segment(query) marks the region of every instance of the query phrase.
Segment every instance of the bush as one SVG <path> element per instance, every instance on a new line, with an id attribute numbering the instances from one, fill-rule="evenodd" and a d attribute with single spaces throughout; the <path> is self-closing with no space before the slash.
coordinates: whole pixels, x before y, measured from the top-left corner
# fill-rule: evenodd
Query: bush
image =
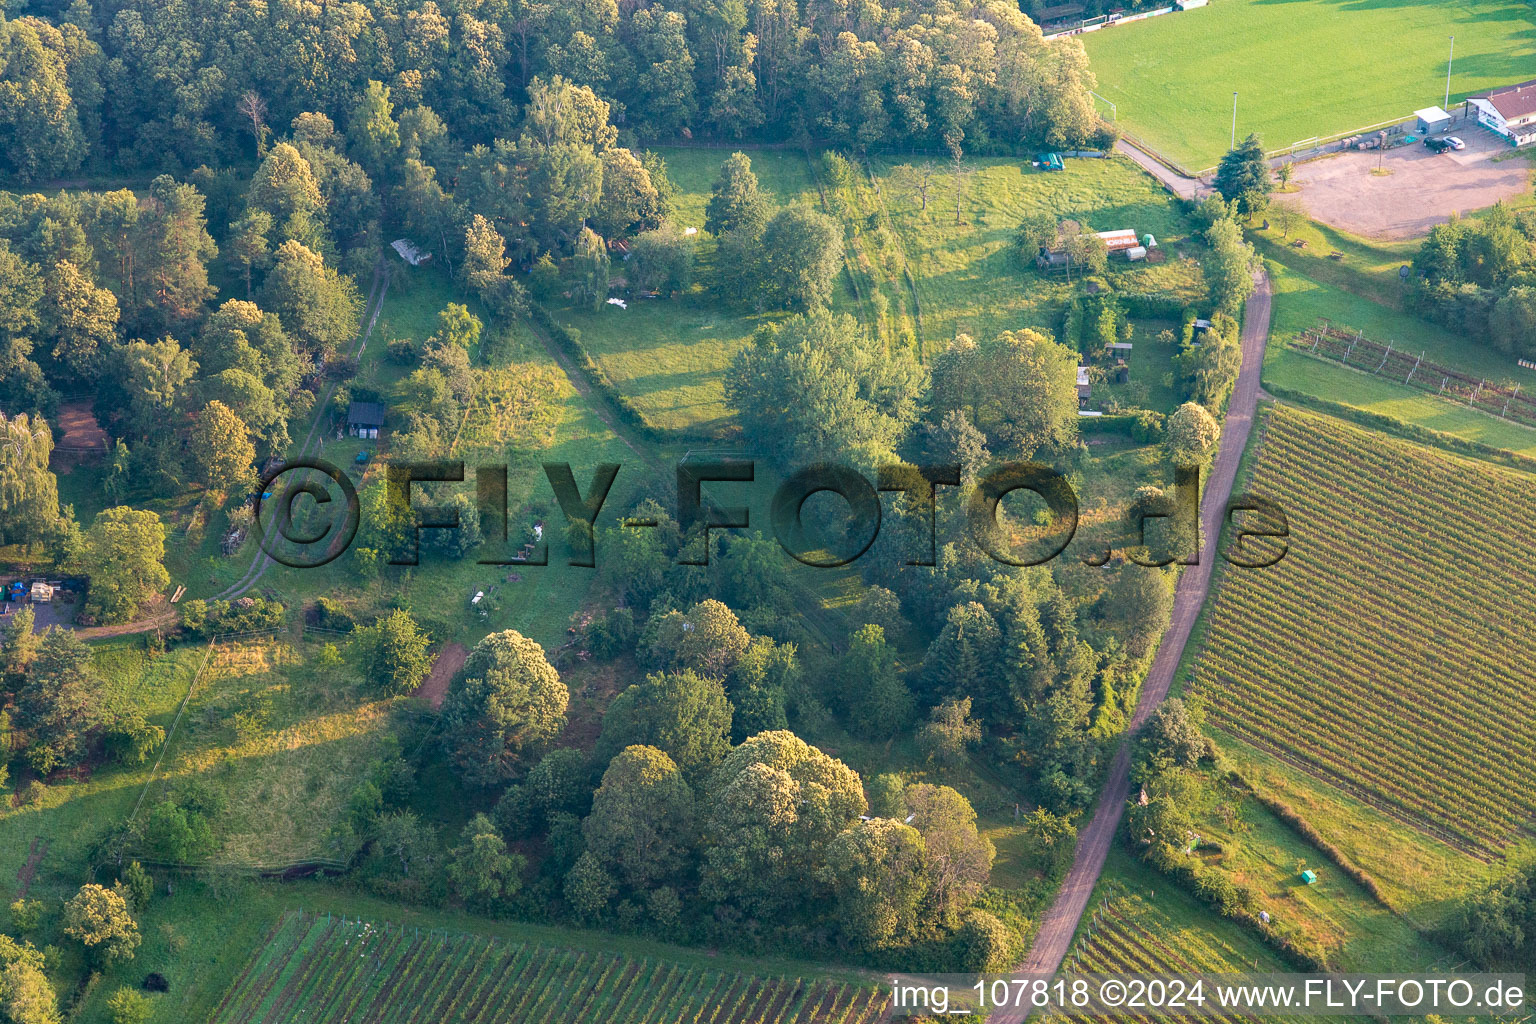
<path id="1" fill-rule="evenodd" d="M 419 352 L 415 343 L 408 339 L 391 339 L 386 346 L 386 359 L 393 364 L 406 367 L 414 367 L 419 361 Z"/>
<path id="2" fill-rule="evenodd" d="M 321 597 L 317 601 L 313 611 L 314 627 L 350 633 L 356 626 L 355 619 L 340 602 L 328 597 Z"/>
<path id="3" fill-rule="evenodd" d="M 1001 920 L 987 911 L 973 908 L 967 911 L 960 928 L 954 933 L 953 944 L 961 971 L 974 973 L 1005 970 L 1013 957 L 1014 936 Z"/>
<path id="4" fill-rule="evenodd" d="M 120 986 L 107 1001 L 107 1007 L 111 1014 L 113 1024 L 146 1024 L 150 1019 L 153 1009 L 151 1001 L 145 996 L 130 988 Z"/>

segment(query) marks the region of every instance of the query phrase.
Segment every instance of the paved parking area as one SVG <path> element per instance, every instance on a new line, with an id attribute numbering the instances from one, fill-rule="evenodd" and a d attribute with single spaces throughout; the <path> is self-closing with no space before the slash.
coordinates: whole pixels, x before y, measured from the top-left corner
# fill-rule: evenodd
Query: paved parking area
<path id="1" fill-rule="evenodd" d="M 1385 151 L 1350 151 L 1295 166 L 1293 182 L 1302 185 L 1299 197 L 1315 219 L 1359 235 L 1387 239 L 1405 239 L 1424 235 L 1435 225 L 1446 222 L 1453 212 L 1471 212 L 1529 190 L 1534 165 L 1529 153 L 1521 156 L 1487 130 L 1462 121 L 1450 132 L 1468 144 L 1466 150 L 1435 154 L 1419 143 Z M 1375 174 L 1378 164 L 1390 174 Z"/>

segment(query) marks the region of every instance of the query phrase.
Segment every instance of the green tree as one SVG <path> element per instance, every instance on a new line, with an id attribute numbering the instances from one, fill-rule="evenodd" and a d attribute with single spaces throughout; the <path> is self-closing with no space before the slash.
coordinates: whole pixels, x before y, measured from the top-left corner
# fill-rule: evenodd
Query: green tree
<path id="1" fill-rule="evenodd" d="M 1511 288 L 1497 301 L 1489 315 L 1489 332 L 1495 348 L 1504 353 L 1526 358 L 1536 355 L 1536 287 L 1520 285 Z"/>
<path id="2" fill-rule="evenodd" d="M 614 698 L 603 718 L 603 728 L 596 755 L 600 763 L 637 744 L 658 748 L 693 778 L 717 765 L 730 749 L 732 710 L 720 681 L 686 670 L 678 673 L 652 674 L 641 683 L 630 686 Z"/>
<path id="3" fill-rule="evenodd" d="M 829 216 L 803 205 L 795 205 L 779 211 L 770 218 L 762 232 L 758 279 L 762 293 L 784 306 L 806 308 L 823 306 L 830 302 L 833 282 L 842 269 L 843 235 L 841 226 Z"/>
<path id="4" fill-rule="evenodd" d="M 456 346 L 468 350 L 477 344 L 482 334 L 483 326 L 482 322 L 470 312 L 464 304 L 450 303 L 438 314 L 438 329 L 428 343 L 437 346 Z"/>
<path id="5" fill-rule="evenodd" d="M 633 286 L 643 292 L 655 291 L 664 294 L 674 291 L 685 291 L 692 285 L 694 264 L 694 247 L 692 241 L 674 228 L 664 226 L 655 230 L 642 232 L 632 240 L 627 273 Z"/>
<path id="6" fill-rule="evenodd" d="M 754 637 L 732 672 L 728 681 L 732 726 L 732 738 L 738 740 L 760 732 L 787 729 L 786 707 L 789 696 L 798 686 L 800 670 L 796 655 L 796 645 L 789 643 L 779 644 L 767 637 Z"/>
<path id="7" fill-rule="evenodd" d="M 960 410 L 985 434 L 994 451 L 1029 457 L 1041 448 L 1064 446 L 1075 439 L 1077 430 L 1077 401 L 1075 383 L 1078 354 L 1049 336 L 1028 328 L 1001 334 L 993 340 L 979 344 L 962 334 L 932 360 L 932 404 L 935 415 Z"/>
<path id="8" fill-rule="evenodd" d="M 1106 242 L 1095 233 L 1080 232 L 1067 236 L 1064 247 L 1069 260 L 1069 267 L 1081 275 L 1093 276 L 1106 274 L 1108 267 L 1108 250 Z"/>
<path id="9" fill-rule="evenodd" d="M 573 290 L 577 297 L 591 305 L 595 309 L 602 306 L 608 294 L 611 262 L 603 239 L 589 228 L 583 228 L 576 241 L 575 252 L 572 260 Z"/>
<path id="10" fill-rule="evenodd" d="M 80 942 L 90 957 L 104 963 L 132 960 L 140 941 L 138 927 L 121 896 L 111 890 L 97 884 L 86 884 L 64 906 L 63 933 Z"/>
<path id="11" fill-rule="evenodd" d="M 1025 215 L 1015 232 L 1015 243 L 1018 255 L 1021 261 L 1031 266 L 1041 249 L 1053 249 L 1058 241 L 1058 225 L 1054 215 L 1044 212 Z"/>
<path id="12" fill-rule="evenodd" d="M 153 1014 L 153 1005 L 149 998 L 129 987 L 120 987 L 107 999 L 107 1008 L 112 1017 L 112 1024 L 147 1024 Z"/>
<path id="13" fill-rule="evenodd" d="M 1204 406 L 1187 401 L 1168 417 L 1164 446 L 1166 456 L 1175 466 L 1191 466 L 1203 464 L 1210 454 L 1220 434 L 1220 427 Z"/>
<path id="14" fill-rule="evenodd" d="M 678 879 L 686 863 L 693 840 L 694 818 L 694 796 L 677 764 L 664 752 L 652 746 L 629 745 L 612 759 L 593 798 L 593 807 L 583 826 L 587 849 L 619 882 L 634 892 L 644 893 L 665 882 Z"/>
<path id="15" fill-rule="evenodd" d="M 49 343 L 51 358 L 79 381 L 93 380 L 99 368 L 99 354 L 115 337 L 119 314 L 116 298 L 111 291 L 98 287 L 73 263 L 61 260 L 45 275 L 43 296 L 38 308 L 41 338 Z"/>
<path id="16" fill-rule="evenodd" d="M 926 685 L 932 693 L 952 696 L 958 699 L 969 697 L 983 705 L 995 705 L 1004 637 L 994 617 L 977 601 L 952 606 L 947 612 L 944 626 L 928 648 L 923 669 Z"/>
<path id="17" fill-rule="evenodd" d="M 38 642 L 35 633 L 35 611 L 30 604 L 19 609 L 8 617 L 0 631 L 0 672 L 14 676 L 24 673 L 36 657 Z M 5 748 L 0 745 L 0 753 L 5 753 Z"/>
<path id="18" fill-rule="evenodd" d="M 244 281 L 246 298 L 252 295 L 254 274 L 270 265 L 271 255 L 269 239 L 273 226 L 272 215 L 263 209 L 250 210 L 231 226 L 225 252 Z"/>
<path id="19" fill-rule="evenodd" d="M 386 695 L 404 694 L 413 691 L 431 670 L 432 660 L 428 653 L 430 640 L 407 611 L 397 609 L 380 618 L 372 625 L 355 631 L 352 643 L 359 659 L 359 666 L 364 677 L 376 691 Z"/>
<path id="20" fill-rule="evenodd" d="M 750 236 L 756 236 L 767 223 L 769 214 L 768 198 L 760 190 L 758 180 L 752 171 L 750 157 L 736 151 L 721 164 L 706 210 L 704 228 L 718 237 L 741 230 Z"/>
<path id="21" fill-rule="evenodd" d="M 0 935 L 0 1015 L 13 1024 L 60 1024 L 61 1020 L 54 991 L 45 974 L 46 957 L 29 943 L 17 941 L 6 935 Z"/>
<path id="22" fill-rule="evenodd" d="M 921 783 L 907 787 L 904 798 L 911 824 L 923 837 L 925 870 L 930 883 L 925 908 L 939 920 L 950 922 L 983 891 L 988 881 L 995 853 L 992 843 L 978 832 L 974 808 L 964 796 L 950 787 Z"/>
<path id="23" fill-rule="evenodd" d="M 32 418 L 23 412 L 8 418 L 0 411 L 0 543 L 33 545 L 43 543 L 55 532 L 60 517 L 56 476 L 49 470 L 49 460 L 53 445 L 51 431 L 46 421 L 40 417 Z"/>
<path id="24" fill-rule="evenodd" d="M 88 736 L 101 722 L 101 710 L 96 690 L 98 685 L 89 648 L 69 630 L 52 625 L 42 636 L 37 646 L 37 654 L 27 672 L 25 682 L 17 694 L 18 723 L 32 732 L 32 743 L 28 750 L 29 760 L 38 771 L 47 772 L 57 765 L 73 766 L 84 754 Z"/>
<path id="25" fill-rule="evenodd" d="M 370 80 L 349 119 L 348 136 L 351 142 L 353 154 L 359 163 L 375 176 L 383 176 L 401 145 L 399 126 L 394 117 L 389 88 L 378 81 Z"/>
<path id="26" fill-rule="evenodd" d="M 0 95 L 6 98 L 0 110 L 0 168 L 24 182 L 65 175 L 78 168 L 89 148 L 71 92 L 65 39 L 61 31 L 45 20 L 29 17 L 8 21 L 0 14 Z"/>
<path id="27" fill-rule="evenodd" d="M 823 875 L 833 893 L 838 927 L 859 947 L 870 949 L 899 945 L 909 938 L 918 927 L 922 903 L 930 884 L 925 871 L 924 839 L 917 830 L 896 820 L 878 818 L 858 822 L 838 835 L 829 845 Z"/>
<path id="28" fill-rule="evenodd" d="M 760 328 L 734 358 L 725 378 L 726 402 L 739 413 L 748 435 L 779 437 L 778 456 L 786 466 L 828 460 L 874 465 L 890 460 L 915 421 L 928 384 L 927 373 L 908 348 L 888 351 L 849 317 L 819 310 Z"/>
<path id="29" fill-rule="evenodd" d="M 1053 814 L 1045 807 L 1037 807 L 1023 819 L 1024 832 L 1032 844 L 1040 850 L 1045 861 L 1059 866 L 1072 852 L 1077 835 L 1077 828 L 1069 819 Z"/>
<path id="30" fill-rule="evenodd" d="M 314 242 L 324 200 L 310 164 L 294 145 L 282 141 L 271 148 L 253 176 L 247 194 L 249 211 L 266 212 L 282 240 L 297 239 L 302 242 Z"/>
<path id="31" fill-rule="evenodd" d="M 751 637 L 730 608 L 718 600 L 708 599 L 691 606 L 686 613 L 672 612 L 655 620 L 649 637 L 644 642 L 644 654 L 656 665 L 673 671 L 691 671 L 713 679 L 723 679 L 732 671 L 751 643 Z"/>
<path id="32" fill-rule="evenodd" d="M 611 147 L 601 152 L 602 174 L 601 194 L 593 218 L 594 227 L 603 237 L 624 237 L 632 233 L 656 207 L 659 198 L 648 172 L 639 159 L 627 148 Z"/>
<path id="33" fill-rule="evenodd" d="M 617 883 L 592 851 L 588 850 L 579 856 L 565 878 L 563 890 L 565 898 L 580 918 L 590 921 L 599 918 L 606 910 L 617 890 Z"/>
<path id="34" fill-rule="evenodd" d="M 867 810 L 860 777 L 851 769 L 785 730 L 755 735 L 729 753 L 715 774 L 703 812 L 703 863 L 701 889 L 704 898 L 754 914 L 775 915 L 831 895 L 829 881 L 822 873 L 831 841 Z"/>
<path id="35" fill-rule="evenodd" d="M 919 732 L 918 742 L 929 760 L 948 766 L 955 766 L 963 762 L 968 749 L 981 741 L 982 733 L 980 724 L 971 718 L 972 698 L 946 700 L 931 709 L 928 721 Z"/>
<path id="36" fill-rule="evenodd" d="M 354 338 L 359 330 L 363 303 L 354 281 L 325 265 L 323 257 L 291 238 L 277 249 L 274 265 L 262 288 L 262 305 L 278 315 L 285 329 L 311 353 L 320 354 L 333 352 Z"/>
<path id="37" fill-rule="evenodd" d="M 441 712 L 443 742 L 450 760 L 465 782 L 478 786 L 496 785 L 513 777 L 524 759 L 538 752 L 563 729 L 568 701 L 568 690 L 538 644 L 512 629 L 487 636 L 472 650 L 463 669 L 453 681 Z"/>
<path id="38" fill-rule="evenodd" d="M 1172 768 L 1190 769 L 1197 766 L 1209 749 L 1209 745 L 1201 730 L 1199 717 L 1180 698 L 1169 698 L 1158 705 L 1137 740 L 1138 761 L 1155 773 Z"/>
<path id="39" fill-rule="evenodd" d="M 837 673 L 840 700 L 847 713 L 852 731 L 866 739 L 887 740 L 897 735 L 910 719 L 913 708 L 913 698 L 903 679 L 895 651 L 886 643 L 883 628 L 868 623 L 851 636 L 848 648 L 840 657 Z"/>
<path id="40" fill-rule="evenodd" d="M 164 566 L 165 531 L 158 515 L 151 511 L 120 506 L 99 512 L 84 535 L 82 566 L 91 581 L 84 610 L 106 624 L 130 621 L 137 613 L 139 606 L 167 588 L 170 578 Z"/>
<path id="41" fill-rule="evenodd" d="M 150 810 L 140 827 L 140 834 L 146 849 L 152 853 L 155 859 L 173 863 L 193 863 L 212 851 L 214 841 L 211 827 L 203 813 L 197 809 L 184 807 L 166 798 Z"/>
<path id="42" fill-rule="evenodd" d="M 229 494 L 238 493 L 254 482 L 255 449 L 249 438 L 249 431 L 244 421 L 220 401 L 212 400 L 199 414 L 193 426 L 188 442 L 188 451 L 202 481 L 209 489 Z"/>
<path id="43" fill-rule="evenodd" d="M 1251 133 L 1238 147 L 1228 152 L 1219 163 L 1214 183 L 1215 190 L 1229 202 L 1235 202 L 1239 213 L 1246 217 L 1252 214 L 1251 206 L 1257 197 L 1266 197 L 1273 188 L 1262 145 L 1257 135 Z"/>
<path id="44" fill-rule="evenodd" d="M 511 261 L 505 254 L 505 242 L 492 223 L 483 216 L 475 214 L 466 230 L 464 254 L 459 266 L 459 272 L 462 279 L 495 314 L 505 317 L 514 315 L 522 309 L 526 302 L 522 286 L 503 272 Z"/>
<path id="45" fill-rule="evenodd" d="M 1212 252 L 1205 262 L 1205 272 L 1210 288 L 1212 298 L 1222 312 L 1235 316 L 1256 286 L 1254 277 L 1259 261 L 1253 246 L 1243 240 L 1241 229 L 1233 219 L 1225 218 L 1214 222 L 1205 235 Z"/>
<path id="46" fill-rule="evenodd" d="M 499 901 L 513 895 L 520 886 L 520 876 L 527 862 L 520 854 L 507 854 L 505 843 L 491 820 L 483 814 L 476 814 L 462 831 L 462 843 L 451 851 L 447 867 L 448 874 L 459 896 L 469 905 L 482 908 L 494 907 Z"/>
<path id="47" fill-rule="evenodd" d="M 125 894 L 125 899 L 133 912 L 140 913 L 148 907 L 154 891 L 154 884 L 151 877 L 137 860 L 133 860 L 123 871 L 121 881 Z"/>
<path id="48" fill-rule="evenodd" d="M 142 202 L 136 225 L 135 278 L 148 284 L 135 315 L 135 326 L 146 331 L 187 328 L 202 316 L 206 304 L 217 292 L 208 280 L 207 263 L 218 255 L 218 249 L 207 229 L 204 197 L 191 184 L 179 183 L 166 174 L 152 180 L 147 199 Z"/>

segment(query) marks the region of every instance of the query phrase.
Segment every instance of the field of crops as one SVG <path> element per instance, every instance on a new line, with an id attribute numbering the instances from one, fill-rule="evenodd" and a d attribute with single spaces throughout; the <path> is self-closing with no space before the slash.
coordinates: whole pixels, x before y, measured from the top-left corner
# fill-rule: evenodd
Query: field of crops
<path id="1" fill-rule="evenodd" d="M 1234 91 L 1238 92 L 1237 137 L 1258 131 L 1269 150 L 1410 115 L 1415 109 L 1444 98 L 1450 35 L 1456 35 L 1451 104 L 1481 90 L 1522 81 L 1536 56 L 1529 5 L 1492 0 L 1438 0 L 1434 2 L 1215 0 L 1206 7 L 1082 35 L 1100 96 L 1116 104 L 1119 125 L 1193 170 L 1214 165 L 1230 143 Z"/>
<path id="2" fill-rule="evenodd" d="M 1264 418 L 1261 449 L 1246 489 L 1280 502 L 1290 520 L 1289 554 L 1274 569 L 1226 572 L 1192 676 L 1192 689 L 1208 702 L 1210 723 L 1439 838 L 1484 857 L 1531 833 L 1536 819 L 1536 704 L 1530 700 L 1529 681 L 1536 677 L 1536 647 L 1528 638 L 1536 597 L 1536 477 L 1464 460 L 1308 413 L 1277 407 Z"/>
<path id="3" fill-rule="evenodd" d="M 1190 899 L 1176 891 L 1159 899 L 1129 893 L 1098 900 L 1062 969 L 1079 974 L 1222 974 L 1253 971 L 1282 971 L 1285 966 L 1263 947 L 1239 950 L 1208 928 L 1202 928 L 1169 911 L 1169 905 L 1180 906 Z M 1200 1019 L 1217 1020 L 1265 1020 L 1257 1017 L 1222 1016 L 1214 1012 Z M 1112 1019 L 1137 1021 L 1169 1018 L 1125 1014 Z M 1063 1014 L 1067 1021 L 1087 1021 L 1104 1019 L 1080 1014 Z M 1204 920 L 1222 927 L 1232 927 L 1209 916 Z"/>
<path id="4" fill-rule="evenodd" d="M 749 976 L 606 952 L 584 952 L 463 934 L 446 934 L 294 912 L 285 915 L 227 994 L 214 1017 L 216 1024 L 279 1022 L 427 1024 L 486 1021 L 543 1024 L 596 1021 L 609 1024 L 868 1024 L 885 1018 L 884 997 L 877 990 L 828 979 Z"/>

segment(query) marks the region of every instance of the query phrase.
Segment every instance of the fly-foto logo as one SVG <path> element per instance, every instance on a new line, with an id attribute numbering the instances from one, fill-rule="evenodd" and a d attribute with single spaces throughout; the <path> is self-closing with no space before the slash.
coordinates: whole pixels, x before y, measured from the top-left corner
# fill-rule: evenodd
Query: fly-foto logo
<path id="1" fill-rule="evenodd" d="M 775 490 L 767 513 L 772 533 L 785 552 L 804 565 L 825 568 L 844 566 L 863 556 L 879 537 L 884 516 L 881 493 L 901 495 L 905 514 L 922 524 L 904 565 L 935 566 L 940 487 L 959 488 L 963 479 L 959 464 L 880 466 L 873 483 L 855 468 L 820 462 L 791 474 Z M 987 469 L 966 490 L 964 516 L 967 534 L 976 547 L 999 563 L 1035 567 L 1061 556 L 1078 532 L 1080 503 L 1069 481 L 1054 468 L 1041 463 L 1006 462 Z M 361 502 L 346 474 L 325 461 L 304 459 L 277 466 L 263 477 L 256 501 L 256 521 L 262 549 L 276 561 L 295 568 L 316 568 L 336 559 L 354 543 L 361 519 Z M 1199 467 L 1178 467 L 1173 494 L 1132 512 L 1136 544 L 1123 551 L 1125 559 L 1149 567 L 1199 564 Z M 710 531 L 751 529 L 751 508 L 707 500 L 703 486 L 754 483 L 757 465 L 751 459 L 681 463 L 676 469 L 676 523 L 682 535 L 703 535 L 695 557 L 679 553 L 679 564 L 708 565 Z M 384 513 L 393 520 L 400 541 L 387 553 L 390 565 L 418 565 L 421 531 L 461 529 L 458 508 L 415 504 L 416 485 L 465 483 L 467 467 L 461 462 L 392 463 L 386 469 Z M 596 567 L 596 524 L 622 466 L 612 463 L 595 465 L 584 493 L 569 463 L 544 463 L 543 471 L 562 512 L 574 528 L 564 532 L 571 566 Z M 1237 495 L 1228 502 L 1224 516 L 1231 541 L 1220 555 L 1236 567 L 1256 569 L 1275 565 L 1288 553 L 1289 523 L 1281 506 L 1261 496 Z M 476 507 L 484 539 L 477 562 L 492 565 L 548 565 L 548 535 L 541 530 L 532 550 L 509 542 L 508 467 L 495 464 L 474 469 Z M 805 509 L 811 498 L 823 493 L 835 494 L 847 507 L 841 550 L 832 550 L 807 527 Z M 1043 501 L 1046 514 L 1024 540 L 999 517 L 1005 497 L 1028 491 Z M 1150 520 L 1166 520 L 1174 539 L 1154 557 L 1146 538 Z M 1087 565 L 1105 565 L 1116 552 L 1103 547 L 1077 556 Z M 628 518 L 618 524 L 631 529 L 658 528 L 658 520 Z"/>

